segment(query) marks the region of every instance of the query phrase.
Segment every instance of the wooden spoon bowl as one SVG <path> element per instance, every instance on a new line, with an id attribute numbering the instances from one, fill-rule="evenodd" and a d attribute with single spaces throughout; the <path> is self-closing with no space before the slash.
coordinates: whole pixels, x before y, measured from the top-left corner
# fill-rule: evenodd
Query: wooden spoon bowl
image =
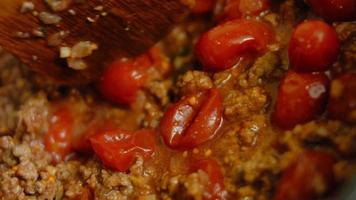
<path id="1" fill-rule="evenodd" d="M 60 11 L 55 11 L 48 6 L 44 0 L 29 0 L 34 7 L 24 5 L 24 0 L 0 0 L 0 45 L 19 58 L 32 69 L 48 76 L 60 82 L 73 84 L 86 83 L 96 79 L 108 63 L 119 57 L 128 57 L 137 55 L 145 51 L 168 33 L 176 23 L 180 21 L 187 15 L 188 9 L 178 0 L 89 0 L 80 3 L 76 0 L 63 0 L 69 3 L 69 7 Z M 65 59 L 59 57 L 59 48 L 64 47 L 71 47 L 81 41 L 89 41 L 99 48 L 83 59 L 88 67 L 83 70 L 75 70 L 68 67 Z M 46 23 L 40 16 L 47 15 L 61 18 L 60 22 L 51 24 Z"/>

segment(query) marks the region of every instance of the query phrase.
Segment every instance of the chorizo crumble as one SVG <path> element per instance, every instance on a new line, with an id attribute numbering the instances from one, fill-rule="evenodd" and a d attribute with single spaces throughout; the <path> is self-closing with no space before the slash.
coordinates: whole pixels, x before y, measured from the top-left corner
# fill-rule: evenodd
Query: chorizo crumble
<path id="1" fill-rule="evenodd" d="M 0 200 L 66 199 L 71 200 L 123 200 L 128 199 L 151 200 L 166 199 L 224 200 L 228 199 L 251 200 L 298 200 L 331 199 L 336 196 L 350 178 L 356 174 L 356 24 L 356 2 L 352 0 L 305 0 L 187 0 L 193 13 L 169 35 L 146 53 L 136 58 L 120 58 L 109 66 L 97 82 L 83 86 L 60 85 L 30 71 L 15 58 L 0 48 Z M 80 60 L 99 48 L 89 41 L 79 41 L 74 47 L 60 46 L 60 56 L 68 60 L 70 67 L 80 70 L 86 67 Z M 39 13 L 39 17 L 44 24 L 54 24 L 61 20 L 54 12 L 70 10 L 71 0 L 45 0 L 54 13 Z M 48 37 L 48 44 L 59 46 L 66 33 L 61 31 Z M 32 12 L 36 9 L 32 1 L 25 1 L 20 9 L 21 13 Z M 32 35 L 43 36 L 40 28 L 32 33 L 17 32 L 16 37 L 26 38 Z M 103 11 L 99 5 L 96 10 Z"/>

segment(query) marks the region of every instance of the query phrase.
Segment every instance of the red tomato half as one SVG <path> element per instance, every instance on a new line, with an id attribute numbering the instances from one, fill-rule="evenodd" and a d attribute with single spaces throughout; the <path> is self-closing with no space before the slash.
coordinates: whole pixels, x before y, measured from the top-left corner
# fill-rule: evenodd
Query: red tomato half
<path id="1" fill-rule="evenodd" d="M 349 73 L 341 76 L 332 81 L 331 88 L 330 97 L 328 107 L 328 114 L 330 118 L 340 120 L 351 123 L 356 123 L 356 73 Z"/>
<path id="2" fill-rule="evenodd" d="M 73 117 L 67 107 L 61 107 L 56 110 L 53 115 L 50 119 L 49 128 L 48 132 L 44 135 L 44 142 L 46 150 L 52 154 L 53 162 L 57 163 L 64 160 L 66 156 L 72 152 L 72 140 L 74 121 Z"/>
<path id="3" fill-rule="evenodd" d="M 100 79 L 98 83 L 98 87 L 101 94 L 107 99 L 116 103 L 128 105 L 134 102 L 138 91 L 144 84 L 146 80 L 147 70 L 152 64 L 150 59 L 148 55 L 143 55 L 134 59 L 122 59 L 113 63 L 105 70 Z"/>
<path id="4" fill-rule="evenodd" d="M 263 12 L 269 9 L 269 8 L 271 4 L 270 0 L 227 0 L 224 10 L 223 16 L 223 20 L 229 20 L 238 19 L 244 16 L 257 16 Z"/>
<path id="5" fill-rule="evenodd" d="M 91 145 L 94 151 L 105 165 L 113 169 L 118 171 L 123 172 L 127 171 L 134 163 L 135 159 L 139 156 L 146 160 L 150 158 L 154 153 L 156 144 L 154 131 L 150 130 L 142 130 L 134 132 L 118 129 L 111 131 L 107 131 L 97 134 L 90 138 Z"/>
<path id="6" fill-rule="evenodd" d="M 333 157 L 326 153 L 315 151 L 306 151 L 299 155 L 295 161 L 291 163 L 283 173 L 282 177 L 279 182 L 277 188 L 274 200 L 308 200 L 317 199 L 316 197 L 323 194 L 334 185 L 335 181 L 334 178 L 333 169 L 334 161 Z"/>
<path id="7" fill-rule="evenodd" d="M 216 2 L 216 0 L 195 0 L 195 6 L 191 9 L 193 13 L 199 14 L 208 12 L 213 10 Z"/>
<path id="8" fill-rule="evenodd" d="M 272 114 L 272 120 L 274 124 L 282 128 L 292 128 L 296 125 L 300 123 L 304 123 L 314 119 L 319 115 L 322 114 L 326 105 L 328 91 L 329 89 L 329 81 L 328 77 L 324 74 L 320 73 L 312 74 L 307 73 L 305 74 L 301 74 L 291 71 L 290 70 L 282 80 L 280 84 L 275 106 L 275 110 Z"/>
<path id="9" fill-rule="evenodd" d="M 307 21 L 299 25 L 294 32 L 291 38 L 288 51 L 289 55 L 290 66 L 293 70 L 301 72 L 308 72 L 327 71 L 331 66 L 337 59 L 339 53 L 340 47 L 340 42 L 337 34 L 334 28 L 323 22 L 314 20 L 312 21 Z"/>
<path id="10" fill-rule="evenodd" d="M 220 94 L 217 89 L 210 89 L 210 90 L 182 98 L 181 100 L 168 108 L 163 117 L 160 124 L 160 132 L 166 145 L 174 149 L 192 149 L 205 142 L 212 139 L 216 135 L 217 131 L 221 124 L 222 120 L 222 102 Z"/>
<path id="11" fill-rule="evenodd" d="M 356 20 L 356 1 L 354 0 L 307 0 L 307 1 L 312 8 L 315 13 L 319 15 L 325 19 L 329 21 L 351 21 Z"/>
<path id="12" fill-rule="evenodd" d="M 192 172 L 197 172 L 195 171 L 201 170 L 208 174 L 209 180 L 209 182 L 207 186 L 207 191 L 204 195 L 204 199 L 207 200 L 222 200 L 227 199 L 227 193 L 224 188 L 224 177 L 222 173 L 221 168 L 219 164 L 216 160 L 210 159 L 204 159 L 206 160 L 202 160 L 196 161 L 192 164 L 191 169 Z"/>
<path id="13" fill-rule="evenodd" d="M 261 22 L 253 20 L 233 20 L 220 25 L 203 34 L 200 38 L 196 46 L 196 54 L 205 71 L 219 71 L 228 69 L 234 66 L 242 57 L 254 55 L 262 53 L 267 50 L 267 45 L 274 41 L 274 34 L 270 26 Z"/>

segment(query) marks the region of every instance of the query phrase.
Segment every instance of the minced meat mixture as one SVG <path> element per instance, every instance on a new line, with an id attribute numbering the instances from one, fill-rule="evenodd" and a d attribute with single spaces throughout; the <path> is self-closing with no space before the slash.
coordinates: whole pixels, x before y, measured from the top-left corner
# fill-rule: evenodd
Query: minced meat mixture
<path id="1" fill-rule="evenodd" d="M 251 200 L 294 200 L 325 199 L 335 197 L 351 177 L 356 174 L 356 96 L 355 60 L 356 50 L 355 1 L 351 6 L 351 14 L 347 15 L 348 9 L 343 12 L 326 17 L 323 8 L 315 10 L 315 1 L 286 0 L 282 1 L 255 0 L 219 1 L 197 1 L 191 15 L 145 55 L 129 59 L 120 59 L 107 69 L 98 82 L 82 86 L 60 85 L 30 71 L 16 59 L 0 48 L 0 200 L 20 199 L 118 200 L 131 199 L 145 200 L 172 199 L 219 200 L 228 199 Z M 312 51 L 307 54 L 290 50 L 294 38 L 314 33 L 298 33 L 299 27 L 308 26 L 304 19 L 314 19 L 312 27 L 325 32 L 332 47 L 326 46 L 316 53 Z M 340 49 L 336 58 L 325 65 L 318 57 L 327 59 L 318 52 L 327 54 L 332 59 L 332 48 Z M 235 41 L 236 47 L 224 47 L 220 41 L 230 42 L 241 32 L 247 35 Z M 303 93 L 298 84 L 306 84 L 309 94 Z M 322 63 L 310 61 L 309 54 Z M 269 26 L 274 39 L 269 38 Z M 244 39 L 253 41 L 242 45 Z M 334 32 L 337 40 L 332 44 Z M 326 0 L 325 8 L 332 1 Z M 308 94 L 313 98 L 307 99 Z"/>

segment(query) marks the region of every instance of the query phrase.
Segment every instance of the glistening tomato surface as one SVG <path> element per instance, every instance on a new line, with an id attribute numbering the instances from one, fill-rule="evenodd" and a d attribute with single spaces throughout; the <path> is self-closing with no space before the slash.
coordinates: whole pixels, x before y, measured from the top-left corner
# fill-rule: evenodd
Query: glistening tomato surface
<path id="1" fill-rule="evenodd" d="M 307 0 L 307 2 L 312 8 L 315 13 L 319 15 L 325 19 L 329 21 L 351 21 L 356 20 L 356 1 L 354 0 Z"/>
<path id="2" fill-rule="evenodd" d="M 202 160 L 194 161 L 191 167 L 191 172 L 196 172 L 200 170 L 204 171 L 208 176 L 209 177 L 209 181 L 207 185 L 206 192 L 204 195 L 204 199 L 207 200 L 222 200 L 227 199 L 227 192 L 225 191 L 224 184 L 224 177 L 219 164 L 216 160 L 212 159 L 206 159 Z"/>
<path id="3" fill-rule="evenodd" d="M 156 145 L 155 136 L 155 132 L 151 130 L 142 130 L 134 132 L 118 129 L 114 129 L 116 130 L 106 131 L 95 135 L 90 138 L 91 145 L 94 151 L 98 156 L 104 164 L 112 169 L 122 172 L 127 171 L 134 163 L 135 159 L 139 156 L 144 159 L 148 159 L 152 156 L 155 151 Z"/>
<path id="4" fill-rule="evenodd" d="M 290 164 L 284 171 L 282 177 L 279 182 L 277 188 L 274 200 L 308 200 L 317 199 L 318 195 L 321 195 L 327 192 L 327 190 L 332 188 L 333 184 L 335 183 L 333 171 L 333 167 L 334 161 L 333 157 L 326 153 L 321 152 L 317 151 L 307 151 L 300 154 L 295 161 Z"/>
<path id="5" fill-rule="evenodd" d="M 64 160 L 66 156 L 72 152 L 72 142 L 73 132 L 74 120 L 72 115 L 67 107 L 60 107 L 53 114 L 50 119 L 48 132 L 44 135 L 44 142 L 46 150 L 52 154 L 53 163 L 57 163 Z"/>
<path id="6" fill-rule="evenodd" d="M 135 101 L 137 92 L 144 84 L 146 80 L 147 73 L 147 69 L 152 65 L 151 61 L 148 55 L 143 55 L 133 59 L 122 59 L 111 64 L 103 73 L 98 83 L 98 87 L 100 92 L 104 97 L 113 102 L 127 105 L 132 103 Z"/>
<path id="7" fill-rule="evenodd" d="M 302 23 L 297 27 L 292 36 L 289 45 L 289 49 L 288 49 L 290 65 L 291 69 L 301 72 L 307 72 L 326 71 L 337 59 L 340 47 L 340 42 L 337 34 L 333 27 L 330 26 L 324 22 L 320 21 L 312 20 L 314 21 L 307 21 Z"/>
<path id="8" fill-rule="evenodd" d="M 274 41 L 274 33 L 270 26 L 262 22 L 251 20 L 233 20 L 217 26 L 201 36 L 196 46 L 196 55 L 204 70 L 207 71 L 221 71 L 233 67 L 241 57 L 254 55 L 262 53 L 267 50 L 267 45 Z"/>
<path id="9" fill-rule="evenodd" d="M 211 139 L 216 135 L 217 131 L 221 124 L 222 120 L 222 102 L 220 94 L 217 89 L 210 89 L 210 90 L 202 92 L 182 98 L 182 99 L 168 108 L 163 117 L 160 123 L 160 132 L 166 145 L 174 149 L 191 149 Z"/>
<path id="10" fill-rule="evenodd" d="M 273 123 L 279 127 L 288 129 L 293 127 L 298 124 L 307 122 L 314 119 L 319 115 L 322 114 L 326 105 L 329 87 L 329 79 L 325 74 L 321 73 L 317 73 L 313 74 L 307 73 L 302 74 L 291 71 L 289 71 L 282 80 L 279 86 L 278 94 L 276 100 L 275 109 L 272 115 L 272 119 Z"/>
<path id="11" fill-rule="evenodd" d="M 229 20 L 238 19 L 245 16 L 257 16 L 264 11 L 268 10 L 270 6 L 270 0 L 227 0 L 226 3 L 222 17 L 224 21 Z"/>

